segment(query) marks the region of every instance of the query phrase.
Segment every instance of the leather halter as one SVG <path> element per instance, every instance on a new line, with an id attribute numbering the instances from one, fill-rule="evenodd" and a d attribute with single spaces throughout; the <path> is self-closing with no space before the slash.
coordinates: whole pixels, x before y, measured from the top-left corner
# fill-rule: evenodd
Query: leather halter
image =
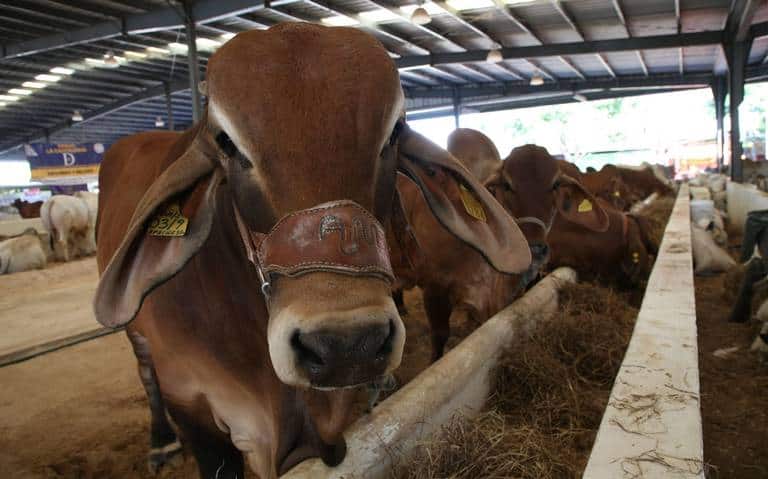
<path id="1" fill-rule="evenodd" d="M 294 277 L 314 272 L 327 272 L 357 276 L 374 276 L 393 283 L 394 276 L 390 262 L 384 229 L 377 219 L 363 207 L 351 200 L 339 200 L 321 204 L 283 216 L 268 233 L 254 232 L 247 227 L 233 201 L 233 207 L 239 232 L 249 260 L 256 267 L 264 297 L 269 300 L 272 275 L 280 275 Z"/>

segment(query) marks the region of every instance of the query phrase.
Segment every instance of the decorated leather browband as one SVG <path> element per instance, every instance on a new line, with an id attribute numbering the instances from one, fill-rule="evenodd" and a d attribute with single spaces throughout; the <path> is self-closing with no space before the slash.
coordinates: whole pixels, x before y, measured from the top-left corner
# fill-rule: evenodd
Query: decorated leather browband
<path id="1" fill-rule="evenodd" d="M 314 207 L 294 212 L 281 218 L 267 234 L 254 232 L 246 227 L 237 208 L 233 205 L 240 233 L 250 261 L 257 267 L 265 295 L 269 294 L 270 276 L 274 274 L 297 276 L 312 272 L 328 272 L 362 276 L 376 276 L 391 282 L 395 280 L 389 257 L 384 229 L 377 219 L 364 208 L 351 200 L 339 200 L 318 205 Z"/>

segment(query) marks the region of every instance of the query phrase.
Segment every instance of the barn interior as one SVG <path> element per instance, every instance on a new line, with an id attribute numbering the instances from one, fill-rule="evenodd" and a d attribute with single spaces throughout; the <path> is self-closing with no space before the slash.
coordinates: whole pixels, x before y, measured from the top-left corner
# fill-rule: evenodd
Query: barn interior
<path id="1" fill-rule="evenodd" d="M 627 239 L 627 218 L 644 213 L 654 228 L 655 263 L 637 286 L 627 289 L 614 280 L 586 278 L 573 264 L 553 264 L 545 281 L 500 313 L 455 325 L 445 356 L 432 366 L 426 308 L 420 286 L 404 293 L 412 325 L 406 321 L 406 353 L 396 387 L 376 389 L 385 399 L 346 429 L 347 457 L 337 469 L 311 458 L 280 474 L 285 477 L 497 477 L 768 477 L 768 454 L 759 432 L 768 426 L 768 400 L 761 391 L 768 383 L 764 360 L 750 349 L 768 315 L 756 299 L 747 308 L 745 324 L 729 323 L 751 271 L 740 247 L 768 203 L 766 140 L 757 146 L 740 129 L 747 89 L 768 81 L 768 3 L 762 0 L 23 0 L 0 3 L 0 384 L 1 472 L 22 477 L 147 477 L 150 425 L 147 397 L 136 373 L 134 353 L 123 331 L 97 323 L 91 306 L 100 277 L 94 256 L 100 244 L 93 230 L 93 245 L 62 255 L 44 203 L 59 195 L 97 201 L 99 162 L 116 141 L 140 132 L 186 131 L 203 118 L 208 104 L 206 85 L 208 60 L 238 33 L 292 22 L 359 29 L 379 41 L 397 69 L 405 100 L 405 121 L 443 148 L 445 137 L 430 138 L 429 122 L 441 119 L 453 129 L 467 127 L 467 117 L 495 113 L 500 120 L 534 108 L 594 105 L 604 100 L 639 99 L 697 91 L 712 95 L 711 135 L 696 168 L 660 148 L 653 151 L 656 174 L 671 190 L 625 207 L 623 236 Z M 611 372 L 590 382 L 598 406 L 564 402 L 570 429 L 559 426 L 538 439 L 567 457 L 557 464 L 540 443 L 526 442 L 515 461 L 498 461 L 497 469 L 472 466 L 483 461 L 481 448 L 462 448 L 462 459 L 445 452 L 460 443 L 486 440 L 507 446 L 541 425 L 530 421 L 508 427 L 517 434 L 495 442 L 482 434 L 502 434 L 486 426 L 521 419 L 503 408 L 515 401 L 498 402 L 498 394 L 520 395 L 509 375 L 536 375 L 500 352 L 514 346 L 534 352 L 517 331 L 529 330 L 538 310 L 596 321 L 602 311 L 611 311 L 617 344 L 604 358 Z M 667 410 L 660 399 L 650 405 L 618 407 L 628 398 L 656 398 L 658 378 L 645 377 L 628 389 L 621 389 L 633 358 L 667 372 L 676 396 Z M 9 242 L 34 236 L 49 259 L 14 273 Z M 149 469 L 157 477 L 197 477 L 195 455 L 181 437 L 184 453 Z M 705 267 L 696 242 L 703 207 L 713 219 L 702 229 L 715 240 L 726 266 Z M 485 422 L 456 427 L 456 414 L 468 407 Z M 557 159 L 571 161 L 585 174 L 584 152 L 552 152 Z M 428 428 L 403 427 L 388 437 L 392 424 L 423 424 L 425 410 L 439 411 Z M 589 382 L 570 358 L 558 371 Z M 627 421 L 652 421 L 651 429 L 635 429 L 615 415 L 630 411 Z M 573 266 L 583 284 L 564 287 L 571 276 L 554 267 Z M 494 394 L 494 381 L 499 363 L 508 381 Z M 486 364 L 466 359 L 490 344 Z M 647 332 L 655 316 L 675 325 Z M 413 411 L 402 404 L 425 400 L 424 387 L 435 395 Z M 656 445 L 644 451 L 630 439 L 641 436 Z M 567 414 L 597 406 L 589 420 Z M 581 297 L 591 291 L 605 292 L 594 304 Z M 486 132 L 494 142 L 519 146 L 517 137 L 501 140 Z M 456 435 L 456 430 L 478 431 L 479 437 Z M 447 388 L 452 374 L 465 379 Z M 544 326 L 532 334 L 554 334 Z M 97 229 L 95 209 L 88 224 Z"/>

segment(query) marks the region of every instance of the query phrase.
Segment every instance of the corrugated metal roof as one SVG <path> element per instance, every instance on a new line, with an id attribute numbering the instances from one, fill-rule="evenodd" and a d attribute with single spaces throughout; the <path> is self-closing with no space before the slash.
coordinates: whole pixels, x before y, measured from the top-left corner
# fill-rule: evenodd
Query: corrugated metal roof
<path id="1" fill-rule="evenodd" d="M 505 95 L 519 94 L 536 75 L 567 90 L 603 79 L 647 78 L 649 84 L 671 85 L 667 77 L 707 74 L 725 68 L 717 35 L 708 45 L 698 41 L 680 48 L 613 48 L 600 54 L 571 50 L 563 54 L 544 52 L 497 63 L 483 62 L 487 50 L 497 47 L 517 48 L 672 35 L 724 30 L 729 13 L 741 0 L 505 0 L 452 0 L 424 3 L 433 15 L 428 25 L 412 24 L 410 14 L 418 2 L 406 0 L 273 0 L 269 7 L 241 0 L 198 0 L 191 5 L 202 16 L 196 28 L 202 70 L 214 48 L 231 33 L 254 28 L 266 28 L 282 21 L 339 22 L 352 24 L 375 35 L 394 57 L 416 62 L 400 74 L 408 96 L 418 96 L 431 87 L 445 92 L 445 97 L 434 101 L 442 105 L 456 87 L 470 92 L 474 86 L 503 85 Z M 0 151 L 47 135 L 52 140 L 109 142 L 125 134 L 154 128 L 155 119 L 168 117 L 163 84 L 174 92 L 171 103 L 176 129 L 188 126 L 192 120 L 188 82 L 188 70 L 181 4 L 162 0 L 20 0 L 0 6 L 0 41 L 3 46 L 0 75 Z M 768 46 L 765 38 L 757 38 L 749 59 L 752 70 L 762 75 Z M 456 62 L 434 62 L 426 54 L 465 53 L 474 57 L 460 56 Z M 768 22 L 768 6 L 757 1 L 752 22 Z M 75 109 L 88 119 L 95 115 L 99 118 L 73 125 L 70 121 Z"/>

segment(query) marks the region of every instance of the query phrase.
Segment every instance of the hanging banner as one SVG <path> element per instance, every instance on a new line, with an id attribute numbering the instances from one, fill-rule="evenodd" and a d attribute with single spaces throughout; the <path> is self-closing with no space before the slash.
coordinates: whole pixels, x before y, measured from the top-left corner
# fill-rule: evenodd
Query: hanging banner
<path id="1" fill-rule="evenodd" d="M 32 143 L 25 145 L 25 153 L 30 165 L 32 180 L 43 181 L 52 181 L 60 179 L 84 178 L 97 177 L 99 170 L 99 166 L 106 148 L 100 143 L 65 144 Z"/>

